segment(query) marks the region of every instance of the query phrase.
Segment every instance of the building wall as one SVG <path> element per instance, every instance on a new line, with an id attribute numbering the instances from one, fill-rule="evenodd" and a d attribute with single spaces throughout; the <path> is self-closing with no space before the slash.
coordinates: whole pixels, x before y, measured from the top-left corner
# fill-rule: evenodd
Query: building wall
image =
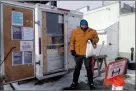
<path id="1" fill-rule="evenodd" d="M 118 58 L 118 41 L 119 43 L 118 38 L 118 33 L 119 29 L 118 26 L 119 26 L 118 22 L 109 27 L 104 30 L 108 32 L 106 32 L 101 34 L 98 33 L 99 39 L 98 45 L 96 49 L 96 54 L 99 55 L 99 54 L 102 55 L 106 55 L 109 57 L 107 58 L 108 62 L 109 62 L 113 61 L 117 56 Z M 103 46 L 102 45 L 103 40 L 105 42 Z M 112 43 L 111 44 L 111 45 L 108 44 Z"/>
<path id="2" fill-rule="evenodd" d="M 131 53 L 130 48 L 133 47 L 135 48 L 135 14 L 133 13 L 134 14 L 121 15 L 120 17 L 120 21 L 119 26 L 120 24 L 119 31 L 119 55 L 125 57 L 129 58 L 130 60 L 131 58 Z M 135 61 L 135 56 L 134 59 Z"/>
<path id="3" fill-rule="evenodd" d="M 135 7 L 134 6 L 130 6 L 130 5 L 124 3 L 122 8 L 121 9 L 121 14 L 124 14 L 131 13 L 135 12 Z"/>
<path id="4" fill-rule="evenodd" d="M 88 12 L 89 10 L 89 6 L 86 6 L 77 10 L 78 12 L 82 12 L 83 14 Z"/>
<path id="5" fill-rule="evenodd" d="M 99 8 L 89 11 L 86 13 L 84 13 L 83 18 L 87 20 L 88 20 L 89 26 L 89 27 L 93 28 L 97 30 L 101 30 L 105 29 L 115 23 L 119 20 L 119 3 L 117 3 L 115 4 L 110 5 L 103 7 Z"/>
<path id="6" fill-rule="evenodd" d="M 75 10 L 76 10 L 83 7 L 88 6 L 86 5 L 90 6 L 90 9 L 92 9 L 102 6 L 102 2 L 100 1 L 57 1 L 57 7 L 66 9 Z"/>
<path id="7" fill-rule="evenodd" d="M 120 1 L 102 1 L 103 5 L 107 5 L 112 4 Z"/>
<path id="8" fill-rule="evenodd" d="M 119 3 L 114 3 L 116 4 L 113 4 L 99 8 L 89 11 L 83 15 L 84 19 L 86 19 L 88 21 L 89 27 L 96 29 L 98 33 L 98 35 L 100 39 L 98 43 L 98 46 L 96 50 L 96 54 L 98 55 L 101 54 L 99 55 L 104 55 L 104 54 L 108 55 L 108 62 L 113 61 L 118 55 L 118 29 L 119 13 Z M 102 47 L 102 41 L 105 41 L 104 45 Z M 109 43 L 113 43 L 112 44 L 110 47 Z M 100 31 L 103 31 L 103 33 L 101 32 L 100 34 Z"/>

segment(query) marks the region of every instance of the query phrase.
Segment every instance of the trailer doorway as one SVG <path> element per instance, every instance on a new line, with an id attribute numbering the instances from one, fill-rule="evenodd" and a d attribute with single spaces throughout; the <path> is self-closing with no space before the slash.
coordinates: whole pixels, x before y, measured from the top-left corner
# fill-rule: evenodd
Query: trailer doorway
<path id="1" fill-rule="evenodd" d="M 49 12 L 42 12 L 43 20 L 42 18 L 43 23 L 42 25 L 43 29 L 42 33 L 43 43 L 43 71 L 44 75 L 51 74 L 57 72 L 63 71 L 65 70 L 65 66 L 64 49 L 64 16 L 61 14 Z"/>

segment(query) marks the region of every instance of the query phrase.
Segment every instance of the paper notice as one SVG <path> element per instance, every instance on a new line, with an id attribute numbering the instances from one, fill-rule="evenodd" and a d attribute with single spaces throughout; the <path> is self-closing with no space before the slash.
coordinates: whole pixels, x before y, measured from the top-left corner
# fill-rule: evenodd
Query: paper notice
<path id="1" fill-rule="evenodd" d="M 12 11 L 12 25 L 23 26 L 23 13 L 22 12 Z"/>
<path id="2" fill-rule="evenodd" d="M 23 64 L 22 59 L 22 52 L 13 52 L 12 55 L 12 66 L 22 65 Z"/>
<path id="3" fill-rule="evenodd" d="M 33 28 L 25 27 L 22 28 L 23 36 L 23 40 L 33 40 L 34 32 Z"/>
<path id="4" fill-rule="evenodd" d="M 20 41 L 20 51 L 33 51 L 33 41 Z"/>

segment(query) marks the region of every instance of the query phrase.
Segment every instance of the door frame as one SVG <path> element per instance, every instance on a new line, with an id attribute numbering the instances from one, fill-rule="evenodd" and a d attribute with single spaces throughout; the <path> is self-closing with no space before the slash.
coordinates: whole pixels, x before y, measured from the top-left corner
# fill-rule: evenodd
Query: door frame
<path id="1" fill-rule="evenodd" d="M 0 1 L 1 6 L 0 4 L 1 9 L 0 7 L 1 11 L 0 9 L 1 16 L 0 14 L 1 23 L 0 27 L 1 29 L 0 30 L 1 34 L 0 32 L 1 36 L 0 35 L 1 39 L 0 37 L 1 40 L 0 41 L 1 47 L 0 45 L 1 49 L 0 51 L 1 59 L 0 60 L 3 61 L 4 59 L 4 41 L 3 28 L 3 5 Z M 5 63 L 3 63 L 0 68 L 1 68 L 0 73 L 3 75 L 5 75 L 4 64 Z"/>
<path id="2" fill-rule="evenodd" d="M 1 42 L 0 40 L 1 45 L 1 49 L 2 49 L 0 53 L 1 55 L 1 59 L 0 60 L 4 60 L 4 37 L 3 33 L 4 35 L 3 24 L 3 7 L 4 5 L 13 6 L 17 8 L 27 9 L 32 10 L 33 14 L 33 23 L 34 35 L 32 36 L 35 36 L 35 23 L 34 25 L 35 21 L 35 17 L 34 19 L 35 15 L 34 10 L 35 12 L 34 7 L 32 4 L 27 4 L 15 2 L 5 1 L 1 1 L 0 5 L 1 3 L 1 13 L 0 11 L 1 15 L 1 32 L 0 30 L 1 34 Z M 30 77 L 22 79 L 17 80 L 4 83 L 5 84 L 11 83 L 23 80 L 34 78 L 36 73 L 35 72 L 36 72 L 35 65 L 35 57 L 34 59 L 35 55 L 35 44 L 34 46 L 35 42 L 35 39 L 33 39 L 33 49 L 34 47 L 33 52 L 33 56 L 32 60 L 33 58 L 34 71 L 34 76 L 32 77 Z M 3 62 L 0 72 L 4 75 L 5 75 L 5 71 L 4 62 Z"/>
<path id="3" fill-rule="evenodd" d="M 66 37 L 65 35 L 66 42 L 65 46 L 66 45 L 65 51 L 66 53 L 67 66 L 67 70 L 70 70 L 75 68 L 76 67 L 69 68 L 69 64 L 68 57 L 69 53 L 68 55 L 68 49 L 69 45 L 68 45 L 70 41 L 68 41 L 69 39 L 68 38 L 68 34 L 67 36 L 68 32 L 68 24 L 69 20 L 68 22 L 68 17 L 79 17 L 80 19 L 80 21 L 83 17 L 83 15 L 81 14 L 74 14 L 70 12 L 71 13 L 69 13 L 65 15 L 65 21 L 66 19 L 65 24 L 66 32 L 65 30 Z M 76 27 L 75 26 L 75 28 L 76 28 Z"/>
<path id="4" fill-rule="evenodd" d="M 107 31 L 105 31 L 107 35 L 107 49 L 108 47 L 111 46 L 111 47 L 114 45 L 115 46 L 116 45 L 116 47 L 117 49 L 116 49 L 116 52 L 114 52 L 114 53 L 116 53 L 117 58 L 119 56 L 119 21 L 116 22 L 114 24 L 108 27 L 108 28 L 114 26 L 115 24 L 117 24 L 117 30 L 114 29 L 114 30 L 109 30 L 109 31 L 108 30 Z M 111 32 L 116 32 L 118 34 L 116 36 L 117 37 L 117 40 L 116 41 L 117 41 L 117 44 L 109 45 L 109 41 L 110 39 L 108 37 L 109 32 L 111 34 Z M 107 52 L 107 56 L 109 55 L 110 57 L 112 54 L 109 53 L 109 52 Z M 110 61 L 113 61 L 113 60 L 109 59 Z M 115 61 L 115 58 L 114 58 Z M 106 28 L 107 29 L 107 28 Z M 113 53 L 113 52 L 112 52 Z M 108 57 L 107 58 L 108 58 Z"/>
<path id="5" fill-rule="evenodd" d="M 41 54 L 39 54 L 39 50 L 38 51 L 37 49 L 36 55 L 38 52 L 38 58 L 36 58 L 36 62 L 38 62 L 40 59 L 40 65 L 37 66 L 36 64 L 36 76 L 39 80 L 55 76 L 63 74 L 65 74 L 67 70 L 67 66 L 66 62 L 67 64 L 66 54 L 67 56 L 66 51 L 66 45 L 65 47 L 66 42 L 65 39 L 66 41 L 65 31 L 64 32 L 64 68 L 62 69 L 57 70 L 58 72 L 55 73 L 51 74 L 46 73 L 48 74 L 44 74 L 43 69 L 43 52 L 42 48 L 43 50 L 43 45 L 42 40 L 43 42 L 42 27 L 43 27 L 42 24 L 42 12 L 46 12 L 59 14 L 63 15 L 64 21 L 64 30 L 66 29 L 65 26 L 65 17 L 64 19 L 65 15 L 65 12 L 64 11 L 60 11 L 53 9 L 55 10 L 51 9 L 47 8 L 48 7 L 43 7 L 38 4 L 37 4 L 35 9 L 36 9 L 38 13 L 37 14 L 35 18 L 38 23 L 39 21 L 39 25 L 37 24 L 34 26 L 37 28 L 35 29 L 40 31 L 36 31 L 38 33 L 36 37 L 42 38 L 41 39 Z M 36 44 L 39 43 L 39 40 L 36 41 L 37 43 L 35 43 L 38 47 L 37 48 L 39 49 L 39 46 L 38 45 L 40 44 Z M 58 71 L 62 71 L 63 72 L 60 72 Z M 40 70 L 37 70 L 38 69 Z"/>

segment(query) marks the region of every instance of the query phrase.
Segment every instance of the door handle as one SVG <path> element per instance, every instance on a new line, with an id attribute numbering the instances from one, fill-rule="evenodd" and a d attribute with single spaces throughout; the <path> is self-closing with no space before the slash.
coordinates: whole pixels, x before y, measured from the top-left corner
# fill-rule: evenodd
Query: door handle
<path id="1" fill-rule="evenodd" d="M 112 45 L 110 42 L 109 45 Z"/>
<path id="2" fill-rule="evenodd" d="M 134 52 L 134 48 L 132 46 L 131 51 L 131 61 L 133 61 Z"/>

